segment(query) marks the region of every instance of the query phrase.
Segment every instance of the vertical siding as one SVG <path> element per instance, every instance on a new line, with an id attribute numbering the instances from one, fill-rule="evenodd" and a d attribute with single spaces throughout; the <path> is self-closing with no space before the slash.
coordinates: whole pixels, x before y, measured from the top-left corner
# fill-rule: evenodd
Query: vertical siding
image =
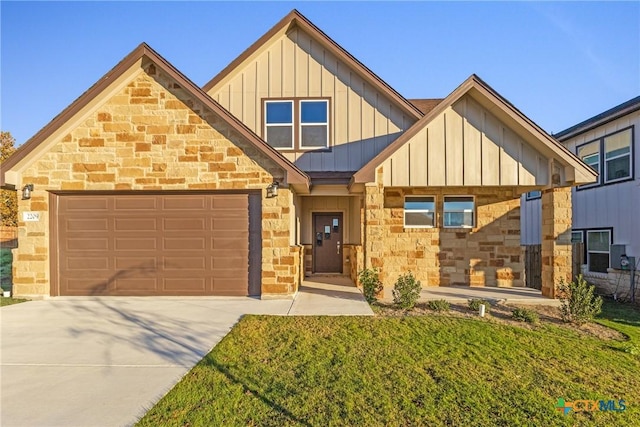
<path id="1" fill-rule="evenodd" d="M 548 160 L 518 135 L 470 97 L 466 96 L 437 116 L 388 159 L 384 163 L 385 178 L 384 183 L 389 186 L 469 186 L 473 185 L 506 186 L 545 185 L 548 179 L 546 164 Z"/>
<path id="2" fill-rule="evenodd" d="M 577 146 L 630 126 L 634 125 L 634 142 L 633 151 L 635 174 L 635 180 L 582 190 L 574 189 L 572 194 L 573 210 L 573 229 L 582 229 L 612 227 L 614 243 L 627 245 L 627 250 L 630 255 L 640 258 L 640 222 L 637 217 L 640 210 L 640 175 L 639 171 L 640 159 L 640 112 L 636 112 L 584 133 L 564 142 L 565 146 L 575 154 Z M 540 234 L 539 227 L 541 214 L 539 200 L 522 201 L 522 244 L 535 244 L 540 242 Z"/>
<path id="3" fill-rule="evenodd" d="M 534 245 L 541 244 L 541 199 L 526 200 L 526 195 L 521 195 L 521 245 Z"/>
<path id="4" fill-rule="evenodd" d="M 414 123 L 415 119 L 404 114 L 392 101 L 366 82 L 357 74 L 303 31 L 296 29 L 276 39 L 255 54 L 255 58 L 248 61 L 223 83 L 209 92 L 212 97 L 259 135 L 263 135 L 262 102 L 264 98 L 303 97 L 329 97 L 331 102 L 330 121 L 330 138 L 334 149 L 328 152 L 284 152 L 285 156 L 306 171 L 354 171 L 359 169 Z"/>

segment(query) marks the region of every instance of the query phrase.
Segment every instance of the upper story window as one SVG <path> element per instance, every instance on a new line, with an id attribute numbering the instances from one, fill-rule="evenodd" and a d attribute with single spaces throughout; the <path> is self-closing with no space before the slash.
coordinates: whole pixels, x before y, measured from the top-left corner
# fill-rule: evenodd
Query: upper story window
<path id="1" fill-rule="evenodd" d="M 591 187 L 601 185 L 627 180 L 633 178 L 632 160 L 633 152 L 633 127 L 628 128 L 584 144 L 577 147 L 577 155 L 581 159 L 594 170 L 599 173 L 599 177 L 596 183 L 578 187 L 580 188 Z"/>
<path id="2" fill-rule="evenodd" d="M 471 228 L 475 226 L 475 204 L 474 197 L 470 196 L 445 196 L 443 205 L 444 227 L 456 227 Z"/>
<path id="3" fill-rule="evenodd" d="M 276 149 L 285 150 L 302 150 L 325 149 L 329 147 L 329 101 L 325 99 L 293 99 L 289 100 L 264 100 L 264 137 L 267 143 Z"/>
<path id="4" fill-rule="evenodd" d="M 430 228 L 435 226 L 435 197 L 429 196 L 406 196 L 404 206 L 404 219 L 405 227 L 410 228 Z"/>

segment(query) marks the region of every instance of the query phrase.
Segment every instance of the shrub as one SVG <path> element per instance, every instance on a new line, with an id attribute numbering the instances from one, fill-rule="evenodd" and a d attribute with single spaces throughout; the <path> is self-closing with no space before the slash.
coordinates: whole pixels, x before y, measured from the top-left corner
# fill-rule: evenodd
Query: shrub
<path id="1" fill-rule="evenodd" d="M 512 312 L 512 317 L 516 320 L 529 323 L 538 323 L 539 319 L 538 314 L 534 311 L 530 309 L 524 308 L 515 308 Z"/>
<path id="2" fill-rule="evenodd" d="M 468 300 L 468 306 L 471 311 L 479 312 L 480 305 L 485 305 L 485 313 L 489 313 L 490 311 L 490 303 L 485 300 L 481 299 L 472 299 Z"/>
<path id="3" fill-rule="evenodd" d="M 361 283 L 363 290 L 363 294 L 367 302 L 370 304 L 374 303 L 377 299 L 377 295 L 383 290 L 383 285 L 379 278 L 379 270 L 376 268 L 370 269 L 368 268 L 361 271 L 358 276 L 359 282 Z"/>
<path id="4" fill-rule="evenodd" d="M 594 295 L 595 287 L 587 283 L 583 276 L 578 275 L 575 282 L 567 283 L 562 279 L 558 286 L 561 305 L 562 321 L 581 325 L 592 321 L 594 317 L 600 313 L 603 301 L 601 297 Z"/>
<path id="5" fill-rule="evenodd" d="M 421 282 L 416 280 L 412 273 L 408 272 L 407 274 L 400 276 L 397 280 L 392 291 L 394 304 L 404 309 L 409 309 L 413 308 L 420 295 L 422 287 Z"/>
<path id="6" fill-rule="evenodd" d="M 439 300 L 432 300 L 428 301 L 427 306 L 430 309 L 439 312 L 448 312 L 450 309 L 450 303 L 447 301 L 443 299 Z"/>

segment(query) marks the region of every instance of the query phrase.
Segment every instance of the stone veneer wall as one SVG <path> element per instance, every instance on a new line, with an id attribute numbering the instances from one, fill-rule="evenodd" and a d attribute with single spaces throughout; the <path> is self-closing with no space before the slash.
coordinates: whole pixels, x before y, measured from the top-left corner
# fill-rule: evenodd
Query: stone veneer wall
<path id="1" fill-rule="evenodd" d="M 557 297 L 557 285 L 562 280 L 568 282 L 572 281 L 572 250 L 571 239 L 572 217 L 572 196 L 570 187 L 543 189 L 541 198 L 542 212 L 542 223 L 541 227 L 542 241 L 541 245 L 542 283 L 542 295 L 552 298 Z"/>
<path id="2" fill-rule="evenodd" d="M 411 271 L 424 286 L 468 285 L 475 286 L 524 286 L 524 262 L 520 245 L 520 196 L 509 188 L 468 187 L 463 189 L 447 188 L 383 188 L 377 185 L 365 187 L 366 196 L 365 209 L 365 249 L 366 267 L 380 267 L 382 281 L 386 287 L 392 286 L 399 275 Z M 476 228 L 442 228 L 442 207 L 444 195 L 472 195 L 476 197 Z M 437 227 L 428 229 L 404 228 L 404 195 L 436 195 Z"/>
<path id="3" fill-rule="evenodd" d="M 19 201 L 19 212 L 34 211 L 41 213 L 40 222 L 19 222 L 19 247 L 14 250 L 14 294 L 20 296 L 41 297 L 49 295 L 49 199 L 47 191 L 68 190 L 233 190 L 262 189 L 262 295 L 293 295 L 300 279 L 299 249 L 290 245 L 289 229 L 292 200 L 292 192 L 282 187 L 276 198 L 266 198 L 265 187 L 275 179 L 282 182 L 283 170 L 251 144 L 246 142 L 228 125 L 180 88 L 174 81 L 151 65 L 145 72 L 141 71 L 127 86 L 103 104 L 80 125 L 59 139 L 49 151 L 22 173 L 22 183 L 33 183 L 35 187 L 32 199 Z"/>

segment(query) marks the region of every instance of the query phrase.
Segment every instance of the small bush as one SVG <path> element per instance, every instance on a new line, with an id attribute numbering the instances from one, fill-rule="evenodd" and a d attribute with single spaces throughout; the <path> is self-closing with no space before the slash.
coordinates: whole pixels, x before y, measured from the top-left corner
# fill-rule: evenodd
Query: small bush
<path id="1" fill-rule="evenodd" d="M 450 309 L 450 303 L 447 301 L 443 299 L 439 300 L 432 300 L 428 301 L 427 306 L 430 309 L 434 311 L 441 312 L 448 312 Z"/>
<path id="2" fill-rule="evenodd" d="M 600 313 L 603 301 L 601 297 L 594 295 L 595 287 L 587 283 L 583 276 L 578 275 L 575 282 L 567 283 L 562 279 L 559 284 L 559 293 L 561 305 L 562 321 L 581 325 L 592 321 L 594 317 Z"/>
<path id="3" fill-rule="evenodd" d="M 534 311 L 530 309 L 524 308 L 517 308 L 512 311 L 512 317 L 516 320 L 523 322 L 531 323 L 533 324 L 538 323 L 539 319 L 538 314 Z"/>
<path id="4" fill-rule="evenodd" d="M 367 302 L 370 304 L 374 303 L 377 299 L 377 295 L 383 290 L 383 285 L 379 278 L 379 270 L 376 268 L 370 269 L 368 268 L 361 271 L 358 276 L 359 282 L 361 283 L 363 290 L 363 294 Z"/>
<path id="5" fill-rule="evenodd" d="M 406 274 L 399 277 L 396 282 L 392 291 L 394 304 L 403 309 L 410 309 L 414 307 L 420 295 L 422 287 L 421 282 L 416 280 L 410 271 Z"/>
<path id="6" fill-rule="evenodd" d="M 485 313 L 489 313 L 490 311 L 490 303 L 485 300 L 481 299 L 472 299 L 468 300 L 468 306 L 471 311 L 479 312 L 480 305 L 484 304 L 485 306 Z"/>

